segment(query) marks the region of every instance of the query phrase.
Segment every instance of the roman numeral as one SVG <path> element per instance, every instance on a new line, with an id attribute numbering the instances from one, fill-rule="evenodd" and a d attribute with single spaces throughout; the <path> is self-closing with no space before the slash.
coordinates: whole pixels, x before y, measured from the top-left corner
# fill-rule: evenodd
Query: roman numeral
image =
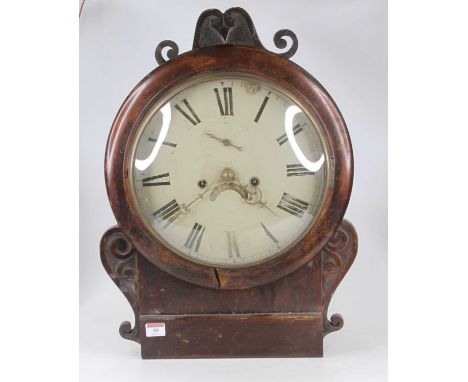
<path id="1" fill-rule="evenodd" d="M 222 116 L 233 115 L 234 115 L 233 110 L 233 104 L 232 87 L 223 87 L 223 94 L 224 104 L 221 100 L 221 97 L 218 89 L 216 87 L 214 90 L 216 97 L 219 109 Z"/>
<path id="2" fill-rule="evenodd" d="M 281 145 L 287 142 L 288 140 L 287 134 L 285 133 L 276 139 L 279 145 Z M 302 125 L 301 127 L 299 123 L 293 127 L 293 134 L 296 135 L 302 131 L 303 131 Z"/>
<path id="3" fill-rule="evenodd" d="M 301 219 L 310 203 L 308 203 L 303 201 L 287 193 L 283 193 L 281 200 L 277 206 L 278 208 L 295 216 Z"/>
<path id="4" fill-rule="evenodd" d="M 188 111 L 191 115 L 191 116 L 186 112 L 185 112 L 179 104 L 174 105 L 175 108 L 188 120 L 194 125 L 196 125 L 201 122 L 201 121 L 189 103 L 186 99 L 183 99 L 182 102 L 188 110 Z"/>
<path id="5" fill-rule="evenodd" d="M 292 164 L 286 166 L 287 168 L 287 176 L 300 176 L 309 175 L 313 175 L 316 173 L 309 170 L 300 164 Z"/>
<path id="6" fill-rule="evenodd" d="M 163 141 L 162 145 L 170 146 L 175 148 L 178 145 L 167 141 Z M 154 138 L 150 137 L 149 136 L 148 141 L 156 143 L 157 142 L 157 138 Z"/>
<path id="7" fill-rule="evenodd" d="M 269 100 L 269 96 L 265 96 L 265 97 L 256 116 L 254 120 L 257 124 L 265 108 L 267 103 Z"/>
<path id="8" fill-rule="evenodd" d="M 205 231 L 205 227 L 197 223 L 195 223 L 184 245 L 185 247 L 189 249 L 193 249 L 198 253 L 202 238 Z"/>
<path id="9" fill-rule="evenodd" d="M 279 242 L 272 233 L 268 230 L 266 226 L 261 222 L 261 225 L 268 238 L 278 247 L 280 246 L 278 244 Z"/>
<path id="10" fill-rule="evenodd" d="M 142 179 L 142 185 L 145 186 L 155 186 L 170 185 L 169 173 L 165 173 L 163 174 L 149 177 L 145 178 Z M 160 180 L 158 182 L 158 179 L 162 179 Z"/>
<path id="11" fill-rule="evenodd" d="M 169 224 L 173 222 L 177 216 L 176 213 L 180 211 L 180 207 L 175 199 L 174 199 L 153 213 L 153 215 L 158 222 L 159 223 L 167 222 L 164 226 L 165 229 Z"/>
<path id="12" fill-rule="evenodd" d="M 240 252 L 238 247 L 237 240 L 235 233 L 236 232 L 228 232 L 230 231 L 226 232 L 228 244 L 228 252 L 229 258 L 240 258 Z"/>

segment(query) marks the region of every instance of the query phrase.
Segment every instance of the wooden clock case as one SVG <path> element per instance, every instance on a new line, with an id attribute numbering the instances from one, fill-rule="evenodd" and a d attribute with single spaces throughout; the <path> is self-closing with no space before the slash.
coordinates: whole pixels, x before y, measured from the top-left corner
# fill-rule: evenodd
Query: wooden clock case
<path id="1" fill-rule="evenodd" d="M 217 10 L 208 10 L 201 14 L 196 27 L 193 50 L 179 56 L 177 45 L 171 41 L 164 41 L 156 48 L 156 60 L 162 65 L 150 73 L 136 86 L 124 102 L 114 121 L 107 145 L 105 168 L 107 192 L 118 225 L 108 230 L 101 239 L 101 257 L 104 268 L 131 304 L 135 314 L 134 328 L 127 320 L 120 325 L 120 336 L 140 343 L 142 358 L 272 357 L 323 356 L 323 336 L 344 326 L 342 316 L 334 314 L 329 321 L 326 313 L 332 294 L 352 264 L 357 251 L 357 235 L 351 224 L 343 218 L 351 193 L 353 174 L 352 148 L 345 123 L 336 105 L 323 87 L 303 69 L 287 59 L 297 51 L 297 38 L 293 32 L 284 29 L 275 34 L 274 41 L 278 48 L 286 48 L 285 35 L 294 42 L 288 51 L 278 54 L 269 52 L 261 45 L 249 15 L 242 8 L 232 8 L 223 13 Z M 240 268 L 218 268 L 194 263 L 174 253 L 149 232 L 137 210 L 137 203 L 128 183 L 130 149 L 140 123 L 146 112 L 176 87 L 195 76 L 222 72 L 233 72 L 256 76 L 272 81 L 295 97 L 306 111 L 310 113 L 323 132 L 331 164 L 332 181 L 326 192 L 321 213 L 307 235 L 286 253 L 259 264 Z M 166 336 L 146 337 L 145 323 L 165 323 Z M 169 60 L 163 59 L 162 50 L 167 47 Z"/>

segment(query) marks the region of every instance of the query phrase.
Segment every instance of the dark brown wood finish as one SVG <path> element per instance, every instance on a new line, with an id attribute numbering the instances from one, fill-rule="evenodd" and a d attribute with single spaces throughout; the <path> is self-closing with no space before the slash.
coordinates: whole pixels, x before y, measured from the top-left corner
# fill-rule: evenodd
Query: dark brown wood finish
<path id="1" fill-rule="evenodd" d="M 336 105 L 323 87 L 303 69 L 288 60 L 297 51 L 298 43 L 295 33 L 286 29 L 278 31 L 273 38 L 276 48 L 286 48 L 284 37 L 289 37 L 293 44 L 279 55 L 268 52 L 260 41 L 250 16 L 242 8 L 232 8 L 224 12 L 213 9 L 203 12 L 197 23 L 192 51 L 179 56 L 177 43 L 169 40 L 162 41 L 155 51 L 156 60 L 162 65 L 150 73 L 134 88 L 121 107 L 114 121 L 107 145 L 105 167 L 106 185 L 110 202 L 118 224 L 103 235 L 101 242 L 101 259 L 105 269 L 130 303 L 135 315 L 134 327 L 127 321 L 122 323 L 119 330 L 122 337 L 140 343 L 142 358 L 264 357 L 318 357 L 323 355 L 323 336 L 343 328 L 343 318 L 335 313 L 328 319 L 328 308 L 332 295 L 352 264 L 357 252 L 357 235 L 352 225 L 343 218 L 350 196 L 353 178 L 353 160 L 351 144 L 345 123 Z M 195 263 L 174 253 L 156 238 L 140 217 L 130 182 L 131 151 L 142 120 L 150 109 L 163 103 L 175 90 L 201 76 L 235 74 L 266 80 L 291 95 L 317 124 L 323 136 L 329 163 L 328 173 L 330 178 L 320 214 L 308 233 L 288 251 L 260 264 L 238 268 L 215 268 Z M 145 331 L 146 323 L 165 324 L 166 336 L 147 337 Z M 169 61 L 163 58 L 163 51 L 166 47 Z"/>
<path id="2" fill-rule="evenodd" d="M 279 314 L 234 314 L 169 316 L 140 316 L 140 326 L 144 327 L 146 322 L 152 322 L 165 323 L 166 329 L 172 335 L 163 337 L 142 338 L 142 347 L 141 352 L 142 358 L 209 358 L 262 357 L 321 357 L 323 353 L 323 338 L 321 334 L 322 318 L 319 313 L 298 313 L 294 314 L 283 313 Z"/>
<path id="3" fill-rule="evenodd" d="M 175 58 L 149 74 L 135 87 L 122 106 L 114 122 L 108 142 L 105 165 L 107 190 L 113 211 L 120 226 L 140 253 L 161 269 L 181 279 L 202 286 L 225 289 L 249 288 L 274 281 L 294 271 L 311 260 L 326 244 L 342 219 L 350 197 L 353 174 L 353 162 L 351 145 L 345 123 L 338 109 L 326 91 L 317 81 L 298 66 L 284 58 L 260 49 L 236 46 L 223 46 L 196 50 Z M 331 183 L 327 191 L 320 215 L 308 234 L 289 251 L 261 264 L 235 269 L 210 267 L 192 262 L 175 254 L 157 239 L 149 230 L 141 218 L 128 180 L 129 176 L 131 148 L 140 123 L 148 109 L 168 95 L 172 89 L 197 76 L 224 72 L 257 76 L 272 82 L 293 95 L 318 124 L 324 135 L 331 165 Z"/>
<path id="4" fill-rule="evenodd" d="M 333 293 L 353 263 L 357 250 L 357 235 L 351 224 L 344 220 L 324 249 L 308 263 L 289 275 L 269 284 L 247 289 L 226 290 L 203 287 L 181 280 L 161 270 L 136 251 L 130 242 L 118 227 L 112 228 L 104 234 L 101 244 L 101 258 L 105 268 L 115 283 L 128 299 L 135 312 L 135 328 L 127 320 L 120 325 L 121 337 L 141 343 L 142 358 L 251 357 L 322 356 L 322 338 L 329 333 L 343 328 L 343 318 L 335 314 L 328 321 L 327 310 Z M 166 337 L 145 337 L 144 326 L 146 322 L 166 323 Z"/>

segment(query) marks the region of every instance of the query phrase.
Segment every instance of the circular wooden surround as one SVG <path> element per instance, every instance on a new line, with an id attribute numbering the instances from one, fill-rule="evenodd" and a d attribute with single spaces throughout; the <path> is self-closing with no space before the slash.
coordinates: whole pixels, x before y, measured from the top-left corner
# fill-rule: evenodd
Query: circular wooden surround
<path id="1" fill-rule="evenodd" d="M 137 250 L 159 268 L 178 278 L 201 286 L 225 289 L 245 289 L 268 283 L 283 277 L 309 262 L 327 243 L 343 218 L 350 196 L 353 177 L 353 160 L 351 143 L 345 123 L 336 105 L 325 89 L 310 75 L 300 67 L 287 59 L 261 49 L 236 46 L 221 46 L 193 50 L 168 61 L 145 77 L 130 93 L 121 107 L 113 123 L 106 150 L 105 169 L 107 190 L 112 209 L 119 225 Z M 307 234 L 287 252 L 258 264 L 237 268 L 217 268 L 192 262 L 170 250 L 151 233 L 141 217 L 129 183 L 130 151 L 142 118 L 151 107 L 163 99 L 175 88 L 196 76 L 223 72 L 246 74 L 263 78 L 290 93 L 313 118 L 322 132 L 330 164 L 329 182 L 320 214 Z"/>

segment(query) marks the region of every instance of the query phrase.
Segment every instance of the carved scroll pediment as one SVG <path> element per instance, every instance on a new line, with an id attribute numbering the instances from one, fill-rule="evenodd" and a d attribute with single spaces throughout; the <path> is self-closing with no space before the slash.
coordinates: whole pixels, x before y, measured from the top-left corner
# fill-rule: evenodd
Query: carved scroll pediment
<path id="1" fill-rule="evenodd" d="M 257 34 L 255 27 L 249 14 L 242 8 L 237 7 L 228 9 L 224 13 L 216 9 L 210 9 L 203 12 L 198 19 L 195 31 L 192 49 L 196 49 L 226 45 L 234 45 L 252 47 L 267 50 L 262 44 Z M 295 33 L 287 29 L 282 29 L 275 33 L 273 40 L 276 47 L 280 49 L 285 49 L 288 44 L 286 37 L 290 38 L 291 42 L 291 46 L 285 51 L 276 54 L 290 59 L 298 49 L 298 41 Z M 157 46 L 155 56 L 158 64 L 162 64 L 178 55 L 179 49 L 176 43 L 170 40 L 164 40 Z M 163 49 L 168 48 L 166 53 L 167 59 L 163 58 Z"/>

